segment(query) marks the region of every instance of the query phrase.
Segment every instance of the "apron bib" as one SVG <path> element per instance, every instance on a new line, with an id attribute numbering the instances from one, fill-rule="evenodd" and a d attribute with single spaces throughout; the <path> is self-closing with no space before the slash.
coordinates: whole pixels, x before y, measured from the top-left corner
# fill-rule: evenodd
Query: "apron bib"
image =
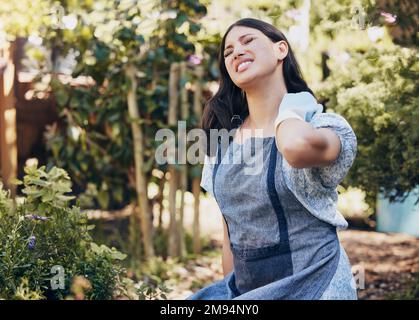
<path id="1" fill-rule="evenodd" d="M 320 220 L 309 213 L 295 197 L 286 185 L 282 175 L 282 157 L 276 146 L 274 137 L 252 137 L 240 145 L 232 141 L 223 152 L 219 139 L 218 143 L 217 158 L 213 172 L 213 192 L 227 226 L 233 260 L 234 271 L 228 285 L 233 297 L 248 294 L 250 298 L 275 299 L 316 299 L 321 296 L 335 273 L 339 259 L 339 242 L 335 227 Z"/>

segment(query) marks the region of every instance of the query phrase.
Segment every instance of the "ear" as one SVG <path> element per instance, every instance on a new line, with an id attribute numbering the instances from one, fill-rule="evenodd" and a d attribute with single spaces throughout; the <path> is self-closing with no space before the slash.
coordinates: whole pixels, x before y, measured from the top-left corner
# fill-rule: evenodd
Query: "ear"
<path id="1" fill-rule="evenodd" d="M 279 41 L 274 44 L 274 46 L 275 54 L 278 60 L 282 61 L 287 56 L 288 52 L 288 45 L 286 41 L 282 40 Z"/>

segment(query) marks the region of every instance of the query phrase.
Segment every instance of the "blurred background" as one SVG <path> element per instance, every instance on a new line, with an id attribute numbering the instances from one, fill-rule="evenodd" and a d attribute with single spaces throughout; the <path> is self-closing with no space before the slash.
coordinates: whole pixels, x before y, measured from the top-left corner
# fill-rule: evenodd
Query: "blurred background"
<path id="1" fill-rule="evenodd" d="M 415 1 L 370 0 L 296 1 L 155 0 L 85 1 L 20 0 L 0 2 L 0 180 L 8 194 L 3 197 L 22 204 L 21 213 L 54 211 L 60 199 L 60 211 L 75 205 L 88 216 L 93 241 L 119 250 L 127 255 L 121 262 L 125 275 L 137 287 L 148 286 L 142 298 L 183 299 L 200 288 L 222 277 L 221 258 L 222 218 L 214 199 L 199 187 L 202 164 L 158 165 L 154 155 L 161 142 L 154 138 L 160 128 L 177 129 L 177 120 L 184 120 L 188 130 L 198 127 L 205 103 L 217 89 L 219 75 L 217 60 L 220 41 L 227 27 L 240 18 L 249 17 L 258 18 L 273 24 L 287 36 L 296 55 L 305 78 L 326 110 L 343 115 L 354 129 L 358 140 L 358 153 L 354 164 L 339 190 L 338 208 L 349 222 L 349 229 L 339 233 L 357 275 L 364 279 L 359 290 L 359 299 L 419 299 L 419 177 L 418 20 L 419 4 Z M 23 298 L 49 297 L 39 284 L 46 279 L 40 260 L 51 261 L 56 258 L 28 255 L 26 260 L 6 264 L 6 257 L 15 262 L 17 252 L 9 248 L 8 234 L 15 224 L 0 221 L 0 252 L 3 258 L 0 267 L 0 296 L 15 298 L 19 283 L 40 294 Z M 75 272 L 70 280 L 73 286 L 62 294 L 78 298 L 96 298 L 82 293 L 97 290 L 93 281 Z M 36 227 L 32 233 L 16 234 L 16 238 L 34 236 L 47 246 L 57 220 L 49 219 L 45 228 Z M 58 187 L 60 177 L 46 174 L 55 166 L 66 171 L 72 187 Z M 121 290 L 111 289 L 107 298 L 121 298 L 127 285 L 119 283 Z M 0 196 L 0 209 L 6 216 L 9 207 L 3 204 Z M 51 201 L 51 207 L 41 207 L 40 198 L 45 202 Z M 25 266 L 17 272 L 13 263 Z M 31 274 L 35 267 L 43 271 Z M 24 169 L 36 166 L 38 171 Z M 65 194 L 75 198 L 62 198 Z"/>

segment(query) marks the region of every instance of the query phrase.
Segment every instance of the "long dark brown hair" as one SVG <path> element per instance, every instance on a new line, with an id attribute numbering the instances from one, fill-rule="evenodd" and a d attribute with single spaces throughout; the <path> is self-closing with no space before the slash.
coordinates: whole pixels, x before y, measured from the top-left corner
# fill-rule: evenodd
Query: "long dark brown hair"
<path id="1" fill-rule="evenodd" d="M 288 53 L 283 62 L 283 72 L 286 86 L 288 93 L 295 93 L 303 91 L 307 91 L 314 95 L 312 91 L 308 86 L 303 77 L 296 59 L 287 39 L 284 34 L 272 25 L 263 21 L 251 18 L 245 18 L 237 21 L 228 28 L 222 39 L 218 56 L 220 75 L 220 84 L 217 92 L 206 104 L 201 121 L 201 128 L 205 131 L 207 138 L 207 156 L 215 149 L 210 148 L 210 129 L 226 129 L 229 131 L 236 128 L 237 124 L 232 123 L 231 119 L 233 115 L 239 115 L 243 120 L 249 115 L 247 100 L 239 87 L 234 84 L 229 75 L 226 68 L 223 54 L 225 46 L 225 41 L 228 34 L 233 27 L 238 26 L 243 26 L 253 28 L 259 30 L 275 43 L 282 40 L 287 42 L 289 48 Z"/>

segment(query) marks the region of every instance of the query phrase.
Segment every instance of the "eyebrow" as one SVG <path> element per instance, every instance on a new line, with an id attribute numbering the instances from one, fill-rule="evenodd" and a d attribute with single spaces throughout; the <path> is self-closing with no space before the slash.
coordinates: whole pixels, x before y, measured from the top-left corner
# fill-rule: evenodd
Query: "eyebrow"
<path id="1" fill-rule="evenodd" d="M 245 34 L 239 37 L 239 41 L 240 40 L 246 36 L 251 35 L 255 35 L 250 33 L 249 34 Z M 224 51 L 229 48 L 233 46 L 230 44 L 224 48 Z"/>

